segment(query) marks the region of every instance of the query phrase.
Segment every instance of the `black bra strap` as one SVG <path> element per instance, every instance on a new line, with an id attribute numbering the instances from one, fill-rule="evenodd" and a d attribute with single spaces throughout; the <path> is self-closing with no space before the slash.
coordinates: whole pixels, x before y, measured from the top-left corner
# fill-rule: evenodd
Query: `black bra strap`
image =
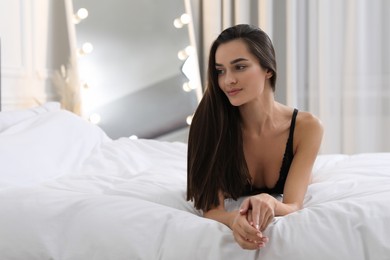
<path id="1" fill-rule="evenodd" d="M 292 116 L 290 128 L 288 140 L 286 149 L 286 153 L 288 151 L 292 156 L 293 154 L 293 138 L 295 127 L 296 119 L 298 112 L 299 111 L 295 108 Z"/>
<path id="2" fill-rule="evenodd" d="M 289 137 L 290 140 L 292 140 L 295 128 L 295 124 L 298 111 L 299 110 L 295 108 L 293 112 L 290 128 Z"/>

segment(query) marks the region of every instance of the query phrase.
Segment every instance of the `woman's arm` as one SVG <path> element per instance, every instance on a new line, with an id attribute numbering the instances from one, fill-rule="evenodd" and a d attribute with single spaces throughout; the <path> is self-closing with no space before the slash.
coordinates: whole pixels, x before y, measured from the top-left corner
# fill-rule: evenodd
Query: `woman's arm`
<path id="1" fill-rule="evenodd" d="M 203 216 L 206 218 L 212 219 L 217 221 L 227 226 L 232 229 L 232 227 L 233 223 L 238 211 L 227 212 L 225 209 L 224 204 L 224 197 L 222 193 L 223 192 L 219 192 L 219 206 L 213 208 L 208 211 L 203 213 Z"/>
<path id="2" fill-rule="evenodd" d="M 309 113 L 301 112 L 301 119 L 297 118 L 296 131 L 294 135 L 294 140 L 296 144 L 294 157 L 285 184 L 282 203 L 268 194 L 261 194 L 250 197 L 243 202 L 241 206 L 241 214 L 246 214 L 249 209 L 252 209 L 252 218 L 256 225 L 259 225 L 260 230 L 264 230 L 272 220 L 274 216 L 283 216 L 296 211 L 302 208 L 304 197 L 311 179 L 311 172 L 320 147 L 323 134 L 323 128 L 321 122 Z"/>
<path id="3" fill-rule="evenodd" d="M 283 196 L 283 203 L 279 202 L 276 207 L 275 214 L 278 215 L 285 215 L 298 210 L 302 208 L 305 195 L 312 176 L 312 169 L 321 145 L 323 133 L 323 127 L 320 121 L 311 114 L 302 112 L 302 117 L 300 121 L 297 120 L 297 124 L 296 126 L 297 130 L 294 139 L 296 142 L 295 154 L 285 184 Z"/>
<path id="4" fill-rule="evenodd" d="M 247 216 L 240 214 L 238 210 L 229 212 L 225 210 L 224 205 L 224 195 L 220 192 L 219 196 L 220 204 L 219 206 L 211 209 L 203 214 L 204 217 L 212 219 L 224 224 L 232 229 L 234 237 L 236 241 L 242 248 L 247 249 L 258 249 L 265 246 L 268 241 L 268 237 L 263 237 L 261 232 L 248 222 Z"/>

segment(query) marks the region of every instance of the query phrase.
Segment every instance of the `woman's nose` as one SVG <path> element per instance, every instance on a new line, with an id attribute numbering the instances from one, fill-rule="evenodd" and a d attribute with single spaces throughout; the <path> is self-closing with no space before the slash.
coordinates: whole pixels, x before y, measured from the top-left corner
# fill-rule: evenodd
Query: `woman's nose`
<path id="1" fill-rule="evenodd" d="M 228 85 L 233 85 L 237 83 L 237 80 L 233 73 L 229 72 L 226 72 L 225 77 L 225 84 Z"/>

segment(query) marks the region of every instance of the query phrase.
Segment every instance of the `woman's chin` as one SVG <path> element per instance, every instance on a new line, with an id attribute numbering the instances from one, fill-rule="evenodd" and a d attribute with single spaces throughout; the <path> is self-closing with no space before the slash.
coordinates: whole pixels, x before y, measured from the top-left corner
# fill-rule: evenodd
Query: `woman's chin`
<path id="1" fill-rule="evenodd" d="M 242 102 L 237 99 L 229 99 L 231 105 L 237 107 L 241 106 L 242 104 Z"/>

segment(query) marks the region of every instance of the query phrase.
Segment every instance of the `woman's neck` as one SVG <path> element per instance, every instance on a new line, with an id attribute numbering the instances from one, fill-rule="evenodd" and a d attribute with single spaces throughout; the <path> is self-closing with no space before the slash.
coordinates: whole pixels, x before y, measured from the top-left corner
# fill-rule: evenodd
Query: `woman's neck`
<path id="1" fill-rule="evenodd" d="M 279 103 L 275 102 L 273 92 L 265 94 L 250 102 L 239 107 L 242 123 L 242 127 L 243 131 L 251 135 L 260 135 L 265 132 L 269 129 L 275 129 L 275 115 L 278 111 L 278 104 Z"/>

